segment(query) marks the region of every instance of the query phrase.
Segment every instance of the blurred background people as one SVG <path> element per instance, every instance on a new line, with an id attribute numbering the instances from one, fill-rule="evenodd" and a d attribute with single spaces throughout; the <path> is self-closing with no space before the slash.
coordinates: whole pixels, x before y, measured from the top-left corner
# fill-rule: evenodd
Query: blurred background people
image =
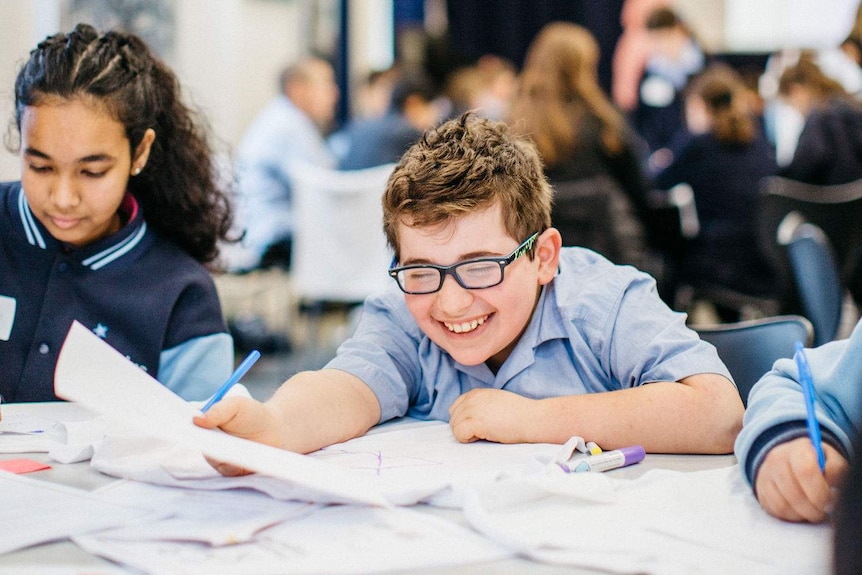
<path id="1" fill-rule="evenodd" d="M 458 117 L 466 111 L 473 111 L 478 115 L 490 119 L 503 120 L 508 116 L 510 104 L 516 90 L 517 70 L 513 63 L 506 59 L 492 54 L 483 54 L 475 64 L 459 67 L 451 71 L 446 78 L 443 92 L 449 103 L 449 108 L 445 116 L 449 118 Z"/>
<path id="2" fill-rule="evenodd" d="M 360 85 L 354 91 L 352 110 L 352 119 L 380 117 L 385 114 L 389 108 L 393 87 L 400 74 L 398 67 L 394 65 L 385 69 L 371 71 Z"/>
<path id="3" fill-rule="evenodd" d="M 225 256 L 230 271 L 246 271 L 278 264 L 289 269 L 292 226 L 291 196 L 288 173 L 292 162 L 303 162 L 334 169 L 338 162 L 324 139 L 334 117 L 339 94 L 332 66 L 325 60 L 310 56 L 286 68 L 279 78 L 280 93 L 271 100 L 246 130 L 236 150 L 237 207 L 237 225 L 245 234 L 239 246 L 226 251 Z"/>
<path id="4" fill-rule="evenodd" d="M 700 233 L 686 248 L 677 268 L 676 284 L 697 287 L 720 287 L 756 296 L 770 297 L 774 286 L 771 267 L 759 250 L 756 235 L 757 200 L 761 179 L 778 171 L 773 151 L 760 130 L 751 110 L 745 86 L 736 72 L 721 64 L 713 64 L 691 82 L 684 99 L 688 138 L 672 156 L 671 162 L 654 176 L 654 185 L 660 189 L 669 189 L 679 183 L 686 183 L 691 186 L 700 223 Z M 726 321 L 739 320 L 739 309 L 725 309 L 717 302 L 719 317 Z"/>
<path id="5" fill-rule="evenodd" d="M 602 251 L 597 245 L 584 245 L 583 230 L 566 219 L 568 199 L 562 193 L 563 184 L 606 175 L 614 185 L 605 188 L 605 193 L 612 195 L 609 214 L 596 214 L 600 224 L 619 236 L 614 243 L 620 250 L 602 254 L 617 262 L 636 265 L 645 271 L 656 272 L 654 263 L 649 260 L 641 217 L 644 213 L 647 183 L 641 168 L 643 147 L 629 128 L 624 117 L 612 104 L 598 83 L 597 68 L 599 53 L 598 44 L 588 30 L 574 23 L 557 22 L 546 25 L 538 34 L 528 50 L 510 115 L 510 122 L 515 130 L 528 135 L 535 141 L 549 179 L 556 189 L 552 217 L 554 224 L 562 233 L 564 245 L 578 245 Z"/>
<path id="6" fill-rule="evenodd" d="M 792 159 L 788 165 L 782 168 L 781 174 L 791 179 L 813 184 L 826 185 L 846 183 L 862 178 L 862 104 L 845 90 L 840 82 L 826 75 L 815 62 L 813 54 L 803 53 L 796 64 L 785 69 L 781 76 L 778 89 L 779 95 L 805 119 Z"/>
<path id="7" fill-rule="evenodd" d="M 294 161 L 335 169 L 338 162 L 326 143 L 325 135 L 334 119 L 339 93 L 333 68 L 327 61 L 316 57 L 307 57 L 285 68 L 279 76 L 279 92 L 258 114 L 245 131 L 236 149 L 235 162 L 236 192 L 234 200 L 236 212 L 235 227 L 243 236 L 239 243 L 223 246 L 223 256 L 228 271 L 237 274 L 266 269 L 289 270 L 292 250 L 293 215 L 289 171 Z M 292 345 L 284 330 L 275 329 L 272 315 L 239 308 L 245 293 L 257 294 L 254 298 L 261 299 L 261 292 L 272 293 L 273 289 L 252 288 L 258 278 L 249 283 L 238 277 L 224 276 L 219 283 L 229 328 L 237 350 L 243 352 L 254 349 L 264 352 L 288 351 Z M 280 299 L 285 297 L 282 273 L 266 279 L 280 293 Z"/>
<path id="8" fill-rule="evenodd" d="M 640 83 L 650 50 L 650 39 L 646 26 L 647 17 L 656 8 L 669 6 L 670 0 L 624 0 L 620 16 L 622 30 L 613 53 L 611 94 L 613 102 L 625 113 L 633 111 L 638 104 Z"/>
<path id="9" fill-rule="evenodd" d="M 690 78 L 703 70 L 706 60 L 705 53 L 687 24 L 671 8 L 659 7 L 651 12 L 645 22 L 649 41 L 649 52 L 640 84 L 638 103 L 631 115 L 633 127 L 647 143 L 650 153 L 670 145 L 673 139 L 684 130 L 682 93 Z"/>
<path id="10" fill-rule="evenodd" d="M 437 91 L 431 79 L 421 71 L 407 71 L 399 75 L 392 88 L 388 111 L 381 116 L 356 119 L 330 138 L 330 145 L 338 157 L 340 169 L 361 169 L 399 161 L 403 153 L 422 136 L 425 130 L 433 126 L 440 118 L 440 107 L 437 101 Z"/>

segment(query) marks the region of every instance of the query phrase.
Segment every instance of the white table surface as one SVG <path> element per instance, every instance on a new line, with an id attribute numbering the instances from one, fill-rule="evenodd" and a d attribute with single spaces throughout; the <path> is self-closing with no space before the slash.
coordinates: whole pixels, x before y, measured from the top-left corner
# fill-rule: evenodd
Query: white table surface
<path id="1" fill-rule="evenodd" d="M 136 570 L 120 567 L 99 557 L 88 554 L 68 540 L 33 547 L 0 555 L 0 574 L 15 568 L 21 573 L 46 569 L 61 568 L 62 572 L 92 575 L 115 573 L 141 573 Z M 46 453 L 0 453 L 0 460 L 26 458 L 50 464 L 51 469 L 28 473 L 27 477 L 91 491 L 119 480 L 93 469 L 88 462 L 62 464 L 50 459 Z M 732 466 L 737 462 L 734 455 L 672 455 L 651 454 L 638 464 L 607 472 L 618 478 L 637 478 L 652 469 L 666 469 L 682 471 L 698 471 Z M 597 573 L 589 570 L 541 563 L 520 558 L 515 558 L 497 562 L 421 570 L 422 575 L 433 575 L 456 572 L 460 575 L 475 575 L 491 573 L 532 574 L 543 575 Z M 2 404 L 2 414 L 24 413 L 64 421 L 81 421 L 92 417 L 90 412 L 77 404 L 58 402 L 54 403 Z M 421 505 L 413 507 L 465 525 L 460 511 Z M 386 572 L 395 575 L 399 572 Z"/>

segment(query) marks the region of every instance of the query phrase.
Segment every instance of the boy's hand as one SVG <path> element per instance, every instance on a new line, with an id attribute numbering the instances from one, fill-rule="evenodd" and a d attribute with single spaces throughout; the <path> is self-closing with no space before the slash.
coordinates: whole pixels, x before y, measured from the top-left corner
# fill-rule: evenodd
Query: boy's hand
<path id="1" fill-rule="evenodd" d="M 227 397 L 216 404 L 204 414 L 194 416 L 193 421 L 198 426 L 208 429 L 219 428 L 232 435 L 268 445 L 278 447 L 282 446 L 278 431 L 280 426 L 277 416 L 269 406 L 248 397 Z M 248 470 L 207 458 L 208 462 L 222 475 L 231 476 L 250 474 Z"/>
<path id="2" fill-rule="evenodd" d="M 460 396 L 450 407 L 450 427 L 457 440 L 464 443 L 479 440 L 486 440 L 501 443 L 515 443 L 528 442 L 527 433 L 532 423 L 531 412 L 536 405 L 536 401 L 508 391 L 493 389 L 474 389 Z"/>
<path id="3" fill-rule="evenodd" d="M 826 459 L 825 473 L 821 472 L 811 440 L 807 436 L 798 438 L 776 446 L 767 455 L 757 473 L 755 481 L 755 491 L 762 507 L 770 514 L 780 519 L 797 522 L 819 522 L 824 520 L 831 511 L 834 505 L 836 492 L 848 470 L 848 463 L 841 454 L 827 443 L 822 443 Z"/>

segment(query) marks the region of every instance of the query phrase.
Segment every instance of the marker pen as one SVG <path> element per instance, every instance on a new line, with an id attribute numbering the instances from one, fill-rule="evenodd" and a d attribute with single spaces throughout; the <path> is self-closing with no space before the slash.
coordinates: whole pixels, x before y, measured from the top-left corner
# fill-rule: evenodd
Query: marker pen
<path id="1" fill-rule="evenodd" d="M 619 450 L 604 451 L 600 454 L 588 456 L 580 460 L 571 472 L 601 472 L 618 468 L 634 464 L 643 460 L 645 456 L 645 449 L 641 446 L 631 446 L 618 449 Z"/>

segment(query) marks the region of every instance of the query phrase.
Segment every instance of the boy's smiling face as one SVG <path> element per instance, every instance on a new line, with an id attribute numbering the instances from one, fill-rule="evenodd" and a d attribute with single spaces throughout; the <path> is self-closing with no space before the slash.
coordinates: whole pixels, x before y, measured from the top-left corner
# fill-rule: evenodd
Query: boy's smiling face
<path id="1" fill-rule="evenodd" d="M 453 277 L 447 275 L 439 292 L 423 295 L 405 295 L 407 306 L 422 331 L 462 365 L 474 365 L 486 362 L 495 372 L 509 355 L 529 322 L 538 298 L 539 288 L 554 278 L 560 249 L 559 233 L 552 228 L 539 235 L 534 248 L 535 257 L 521 256 L 505 268 L 503 283 L 493 287 L 469 290 L 460 286 Z M 489 208 L 466 215 L 443 227 L 413 228 L 402 223 L 398 225 L 399 265 L 426 264 L 449 265 L 473 258 L 508 256 L 525 238 L 515 239 L 509 236 L 504 226 L 500 204 L 495 204 Z"/>

